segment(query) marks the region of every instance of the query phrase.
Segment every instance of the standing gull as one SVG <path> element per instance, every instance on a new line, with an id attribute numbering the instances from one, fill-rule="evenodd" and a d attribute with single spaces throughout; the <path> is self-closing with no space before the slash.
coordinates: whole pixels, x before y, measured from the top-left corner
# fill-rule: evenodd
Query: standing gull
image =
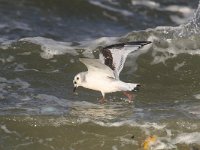
<path id="1" fill-rule="evenodd" d="M 100 50 L 99 59 L 95 59 L 81 58 L 79 59 L 82 63 L 86 65 L 88 71 L 79 73 L 75 76 L 73 81 L 74 87 L 73 93 L 74 91 L 75 93 L 76 88 L 80 86 L 101 92 L 103 97 L 99 100 L 102 104 L 105 100 L 105 94 L 114 92 L 121 91 L 128 97 L 130 103 L 133 99 L 133 95 L 128 91 L 137 91 L 139 88 L 140 84 L 131 83 L 127 83 L 122 81 L 119 79 L 119 75 L 123 68 L 126 59 L 129 53 L 130 53 L 137 50 L 145 45 L 152 43 L 149 41 L 136 41 L 138 42 L 133 42 L 121 43 L 112 45 L 105 47 Z"/>

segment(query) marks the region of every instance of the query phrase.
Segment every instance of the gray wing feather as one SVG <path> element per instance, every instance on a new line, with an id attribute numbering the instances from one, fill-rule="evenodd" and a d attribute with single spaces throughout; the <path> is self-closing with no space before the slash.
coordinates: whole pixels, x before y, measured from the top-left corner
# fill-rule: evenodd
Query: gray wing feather
<path id="1" fill-rule="evenodd" d="M 129 53 L 130 53 L 137 50 L 143 46 L 152 43 L 148 41 L 139 41 L 137 42 L 130 42 L 117 44 L 108 46 L 102 49 L 100 54 L 99 57 L 100 61 L 104 64 L 111 68 L 114 72 L 115 78 L 118 79 L 119 79 L 119 75 L 122 70 L 124 66 L 124 64 Z"/>
<path id="2" fill-rule="evenodd" d="M 88 70 L 88 72 L 93 72 L 91 73 L 98 72 L 100 74 L 110 77 L 114 77 L 114 73 L 113 70 L 112 70 L 107 66 L 102 63 L 101 62 L 99 59 L 93 59 L 83 58 L 79 58 L 80 61 L 84 64 L 85 64 Z"/>

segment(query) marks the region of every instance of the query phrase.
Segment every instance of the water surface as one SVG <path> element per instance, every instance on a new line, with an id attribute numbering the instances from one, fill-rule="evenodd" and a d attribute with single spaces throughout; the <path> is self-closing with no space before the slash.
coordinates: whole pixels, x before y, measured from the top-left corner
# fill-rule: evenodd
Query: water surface
<path id="1" fill-rule="evenodd" d="M 170 149 L 193 150 L 200 149 L 200 101 L 200 70 L 199 66 L 200 60 L 199 12 L 198 1 L 165 0 L 161 1 L 156 0 L 152 1 L 142 0 L 143 1 L 129 0 L 125 1 L 87 0 L 65 1 L 46 0 L 42 1 L 33 0 L 0 0 L 0 31 L 1 35 L 0 42 L 0 132 L 0 149 L 6 150 L 39 149 L 43 150 L 47 149 L 58 150 L 71 149 L 69 150 L 111 149 L 115 150 L 122 149 L 142 149 L 142 144 L 147 137 L 153 135 L 157 137 L 156 142 L 152 145 L 152 149 Z M 101 47 L 118 42 L 148 40 L 154 42 L 129 56 L 120 77 L 123 81 L 140 83 L 143 85 L 132 104 L 128 103 L 126 98 L 120 92 L 106 95 L 108 102 L 103 105 L 97 103 L 101 93 L 81 88 L 77 90 L 79 95 L 74 95 L 72 91 L 73 87 L 72 80 L 77 73 L 86 70 L 85 66 L 79 62 L 78 57 L 97 58 Z"/>

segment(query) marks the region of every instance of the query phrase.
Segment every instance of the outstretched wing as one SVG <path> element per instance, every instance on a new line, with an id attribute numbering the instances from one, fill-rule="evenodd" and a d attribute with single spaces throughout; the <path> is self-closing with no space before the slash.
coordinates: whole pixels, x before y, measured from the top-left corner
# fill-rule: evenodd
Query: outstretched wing
<path id="1" fill-rule="evenodd" d="M 112 70 L 107 66 L 101 63 L 102 62 L 98 59 L 93 59 L 83 58 L 79 58 L 80 61 L 84 64 L 85 64 L 88 70 L 88 72 L 91 72 L 103 75 L 110 77 L 115 78 L 113 70 Z"/>
<path id="2" fill-rule="evenodd" d="M 114 71 L 115 78 L 118 79 L 119 79 L 119 75 L 122 70 L 127 57 L 129 53 L 130 53 L 137 50 L 143 46 L 152 43 L 149 41 L 136 41 L 138 42 L 133 42 L 121 43 L 108 46 L 101 49 L 99 57 L 100 61 Z"/>

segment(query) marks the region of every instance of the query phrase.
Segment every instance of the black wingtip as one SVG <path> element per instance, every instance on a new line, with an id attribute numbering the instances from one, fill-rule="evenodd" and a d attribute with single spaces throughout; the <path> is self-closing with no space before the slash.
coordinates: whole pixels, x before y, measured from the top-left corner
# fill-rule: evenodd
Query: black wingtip
<path id="1" fill-rule="evenodd" d="M 125 45 L 140 45 L 142 46 L 153 43 L 150 41 L 133 41 L 131 42 L 126 42 Z"/>
<path id="2" fill-rule="evenodd" d="M 120 48 L 125 46 L 126 45 L 138 45 L 142 46 L 152 43 L 151 41 L 133 41 L 129 42 L 119 43 L 107 46 L 102 49 L 107 49 L 116 47 Z"/>

